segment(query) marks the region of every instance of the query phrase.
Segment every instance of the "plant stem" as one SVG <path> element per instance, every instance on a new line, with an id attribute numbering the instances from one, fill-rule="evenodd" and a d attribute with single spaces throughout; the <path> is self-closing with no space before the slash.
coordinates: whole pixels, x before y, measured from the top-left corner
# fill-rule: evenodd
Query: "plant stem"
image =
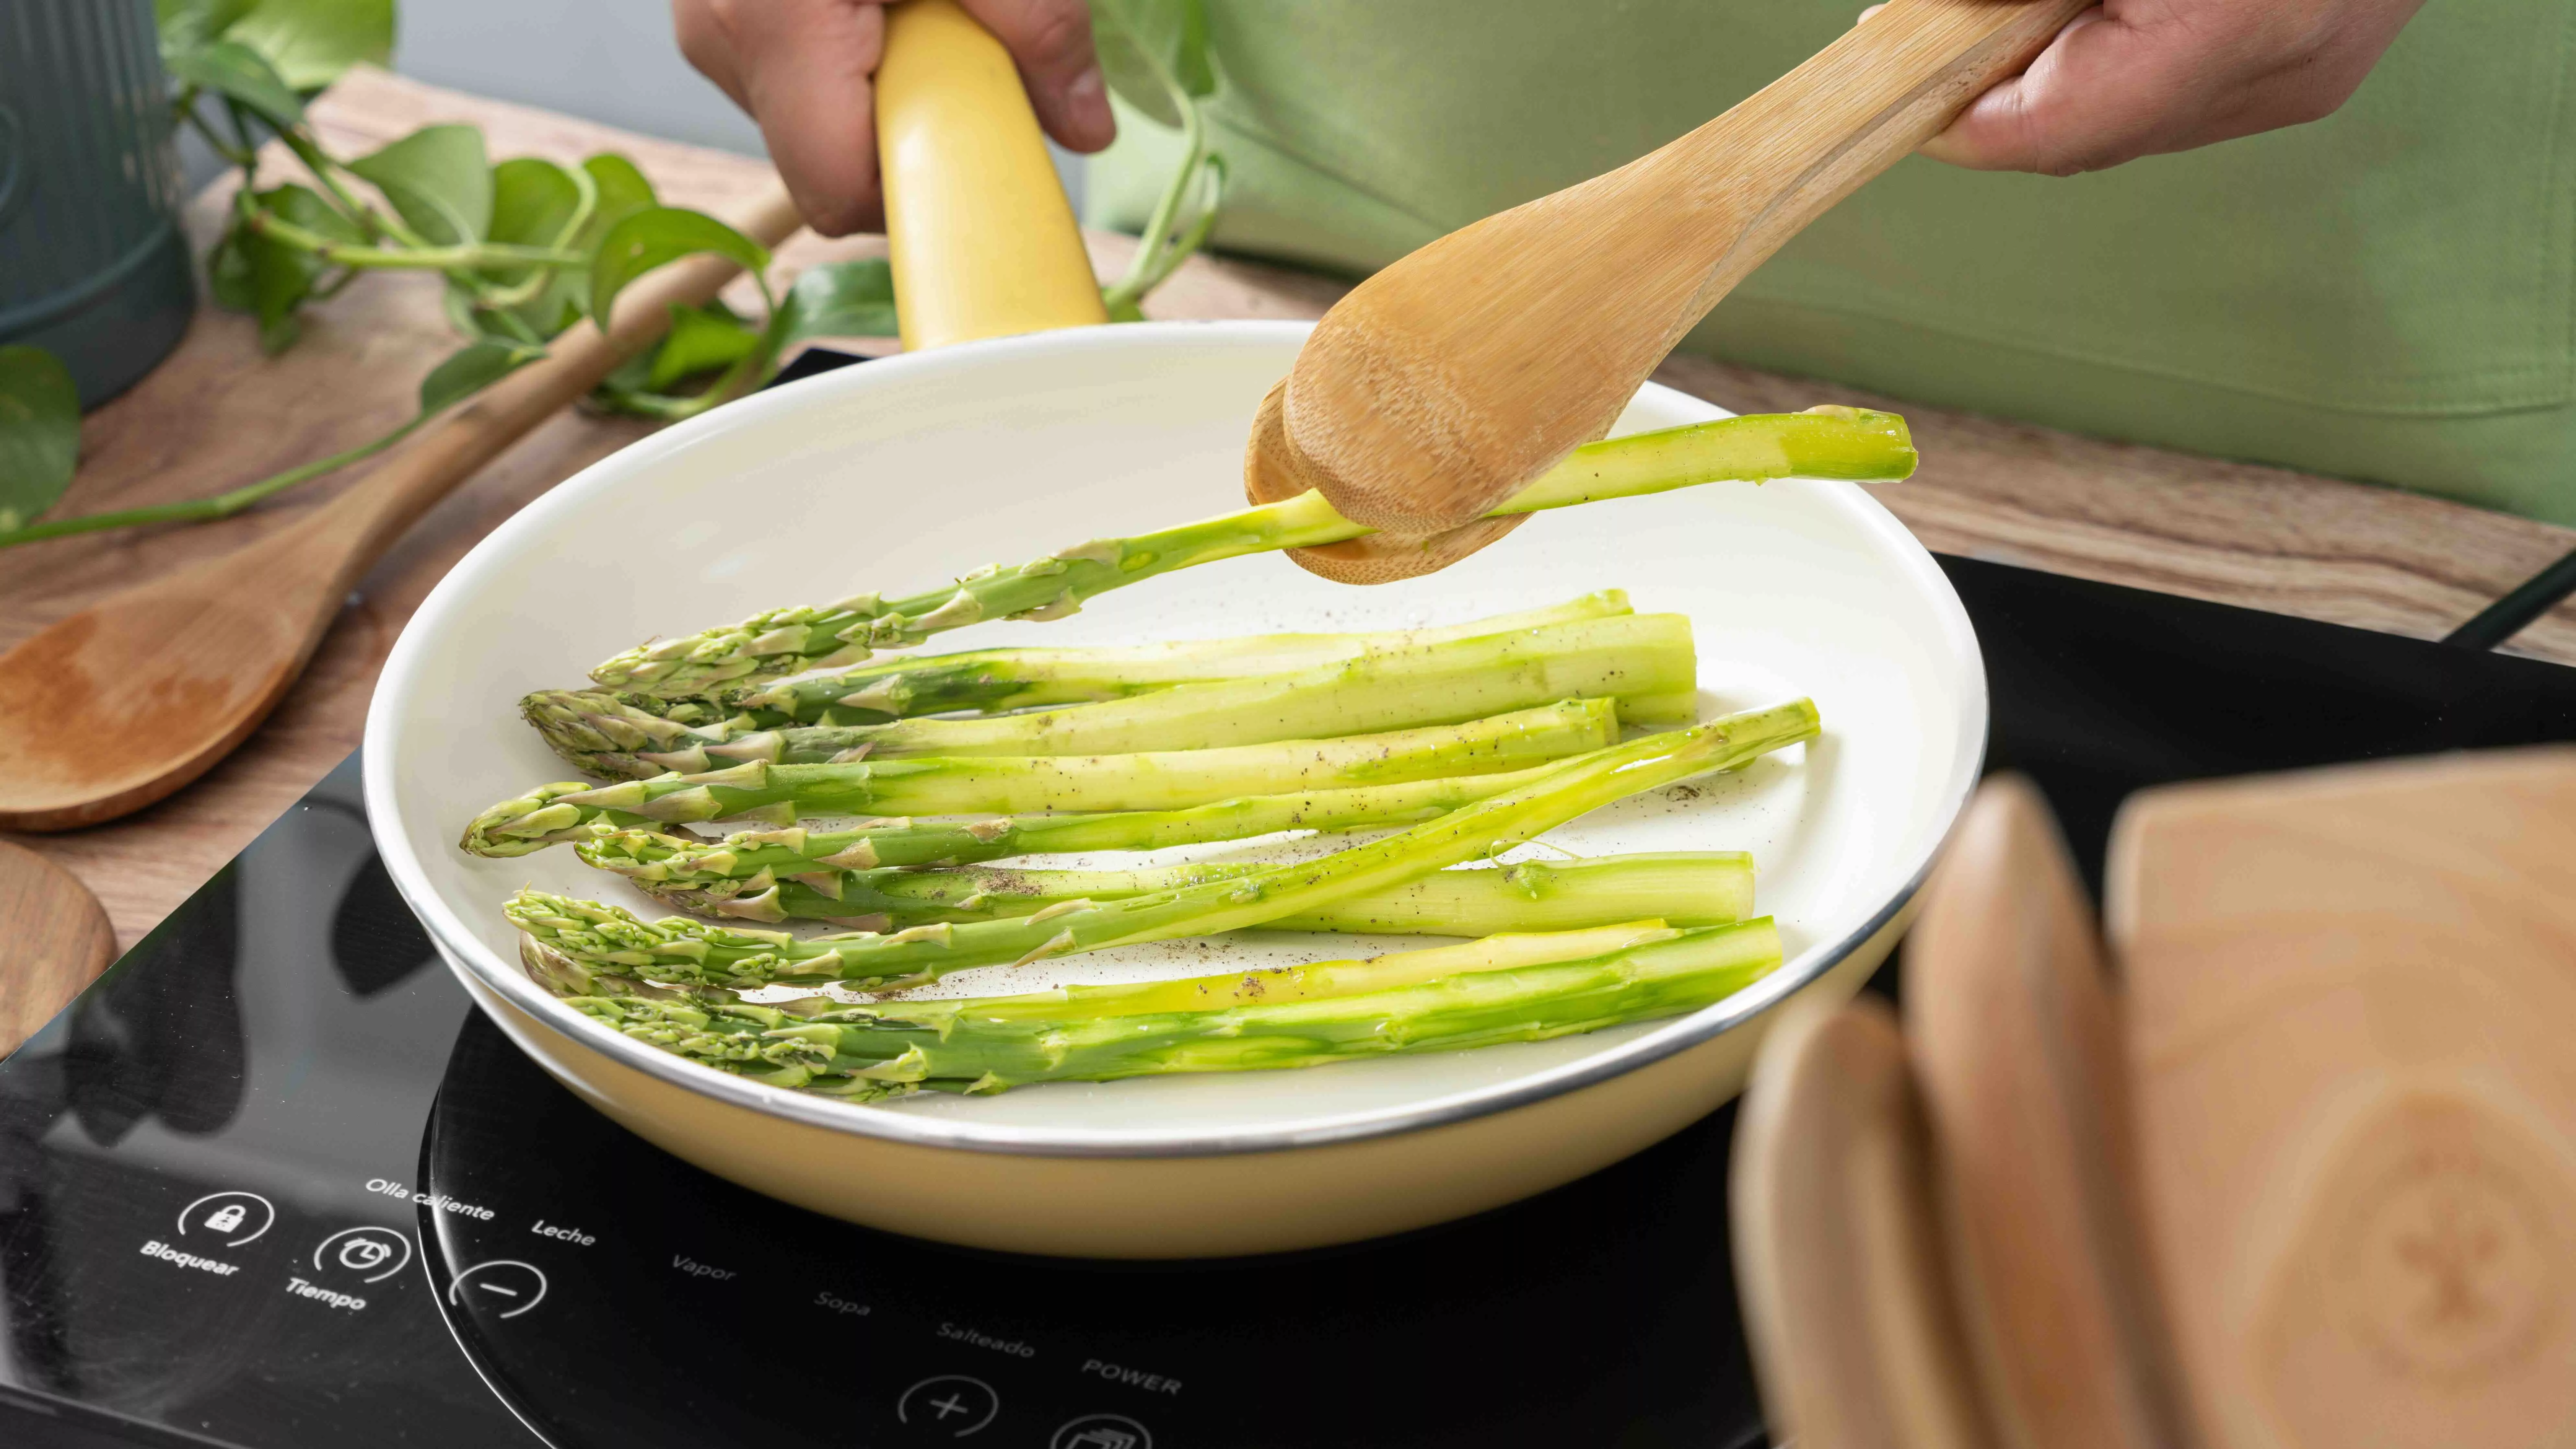
<path id="1" fill-rule="evenodd" d="M 582 265 L 588 260 L 576 252 L 499 243 L 400 249 L 360 246 L 336 242 L 287 221 L 247 200 L 247 192 L 237 195 L 237 209 L 245 225 L 261 235 L 315 255 L 336 265 L 364 269 L 452 270 L 511 265 L 568 266 Z"/>
<path id="2" fill-rule="evenodd" d="M 393 235 L 407 246 L 420 246 L 424 241 L 395 219 L 382 216 L 350 193 L 337 176 L 338 164 L 298 127 L 279 133 L 280 139 L 298 159 L 342 213 L 369 236 Z"/>
<path id="3" fill-rule="evenodd" d="M 343 452 L 287 470 L 228 492 L 211 497 L 36 523 L 0 533 L 0 548 L 84 533 L 155 523 L 209 521 L 232 516 L 267 498 L 377 454 L 405 438 L 429 419 L 427 414 L 416 416 L 387 435 Z"/>
<path id="4" fill-rule="evenodd" d="M 1196 102 L 1150 47 L 1137 47 L 1138 57 L 1150 68 L 1183 121 L 1184 157 L 1151 213 L 1125 275 L 1104 293 L 1104 302 L 1115 320 L 1141 320 L 1140 301 L 1178 264 L 1162 265 L 1162 257 L 1172 244 L 1171 232 L 1186 194 L 1196 186 L 1206 155 L 1205 123 Z M 1204 226 L 1193 233 L 1204 238 Z M 1206 220 L 1213 222 L 1213 205 Z M 1179 253 L 1184 258 L 1194 246 Z"/>

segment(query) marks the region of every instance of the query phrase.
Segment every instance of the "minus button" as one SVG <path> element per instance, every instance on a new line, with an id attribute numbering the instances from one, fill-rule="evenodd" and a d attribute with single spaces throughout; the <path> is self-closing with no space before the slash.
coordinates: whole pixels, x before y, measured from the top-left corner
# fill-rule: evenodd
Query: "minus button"
<path id="1" fill-rule="evenodd" d="M 518 1260 L 491 1260 L 470 1266 L 456 1275 L 448 1294 L 451 1303 L 464 1304 L 463 1292 L 470 1283 L 478 1292 L 513 1300 L 526 1299 L 495 1315 L 499 1319 L 513 1318 L 536 1307 L 546 1294 L 547 1282 L 542 1272 L 531 1264 Z"/>

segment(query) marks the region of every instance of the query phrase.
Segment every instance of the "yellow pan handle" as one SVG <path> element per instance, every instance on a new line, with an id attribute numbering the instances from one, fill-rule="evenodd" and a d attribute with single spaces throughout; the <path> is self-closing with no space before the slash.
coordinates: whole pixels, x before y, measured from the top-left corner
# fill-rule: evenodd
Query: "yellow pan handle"
<path id="1" fill-rule="evenodd" d="M 876 119 L 894 286 L 905 348 L 915 350 L 982 338 L 1107 322 L 1107 314 L 1072 211 L 1013 62 L 1000 41 L 950 0 L 907 0 L 887 7 L 885 51 L 876 77 Z"/>

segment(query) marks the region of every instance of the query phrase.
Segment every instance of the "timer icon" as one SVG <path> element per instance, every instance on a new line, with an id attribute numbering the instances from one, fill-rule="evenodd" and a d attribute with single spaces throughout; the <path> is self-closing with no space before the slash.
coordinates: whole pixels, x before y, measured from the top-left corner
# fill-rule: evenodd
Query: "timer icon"
<path id="1" fill-rule="evenodd" d="M 335 1270 L 359 1276 L 364 1283 L 376 1283 L 393 1276 L 407 1266 L 412 1255 L 412 1244 L 406 1235 L 383 1227 L 365 1226 L 340 1230 L 323 1240 L 312 1253 L 314 1269 L 324 1272 Z"/>

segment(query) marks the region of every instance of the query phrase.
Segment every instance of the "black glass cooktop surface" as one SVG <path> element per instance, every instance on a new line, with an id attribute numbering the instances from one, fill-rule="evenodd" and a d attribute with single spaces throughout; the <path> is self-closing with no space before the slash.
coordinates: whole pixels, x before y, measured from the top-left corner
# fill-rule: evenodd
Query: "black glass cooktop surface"
<path id="1" fill-rule="evenodd" d="M 1762 1437 L 1734 1311 L 1723 1212 L 1731 1111 L 1560 1192 L 1460 1224 L 1348 1249 L 1245 1262 L 1140 1267 L 1016 1259 L 902 1240 L 775 1205 L 695 1171 L 603 1120 L 521 1057 L 469 1007 L 394 894 L 368 843 L 352 759 L 0 1068 L 0 1446 L 352 1446 L 1001 1446 L 1005 1449 L 1295 1449 L 1299 1446 L 1732 1446 Z M 1991 759 L 2038 777 L 2095 873 L 2112 809 L 2139 784 L 2334 760 L 2576 737 L 2576 671 L 1945 558 L 1984 640 L 1995 704 Z"/>

